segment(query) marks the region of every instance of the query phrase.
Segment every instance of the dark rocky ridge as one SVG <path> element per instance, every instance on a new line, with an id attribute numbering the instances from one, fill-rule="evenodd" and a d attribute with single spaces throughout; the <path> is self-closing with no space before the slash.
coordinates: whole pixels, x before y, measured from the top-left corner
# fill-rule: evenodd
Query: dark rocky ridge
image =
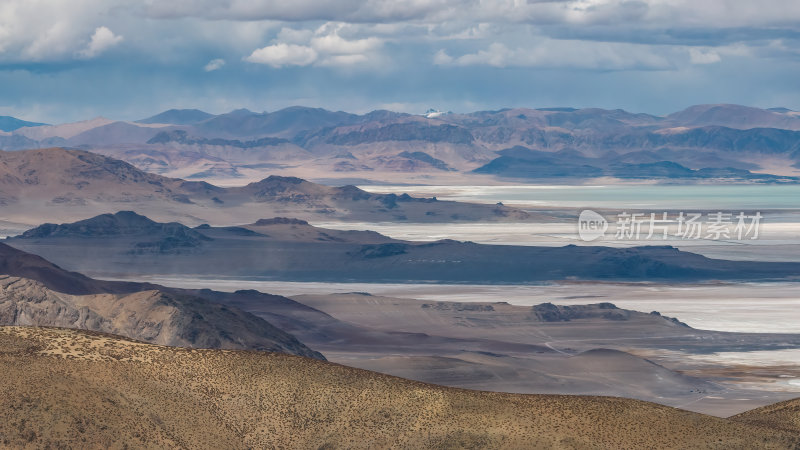
<path id="1" fill-rule="evenodd" d="M 261 147 L 274 146 L 290 142 L 285 139 L 269 137 L 260 138 L 255 140 L 243 141 L 236 139 L 210 138 L 204 138 L 190 137 L 185 130 L 174 130 L 172 131 L 164 131 L 160 132 L 146 142 L 149 144 L 163 144 L 172 143 L 188 145 L 215 146 L 230 146 L 245 149 L 252 149 Z"/>
<path id="2" fill-rule="evenodd" d="M 93 274 L 188 274 L 213 273 L 218 276 L 289 280 L 391 282 L 423 281 L 428 282 L 521 283 L 568 279 L 629 281 L 633 280 L 668 281 L 797 279 L 800 275 L 800 264 L 715 260 L 667 246 L 647 246 L 628 248 L 614 248 L 595 246 L 536 247 L 532 246 L 487 245 L 448 240 L 426 243 L 393 240 L 377 233 L 329 230 L 286 219 L 269 220 L 242 227 L 202 227 L 191 230 L 181 225 L 174 225 L 201 243 L 189 253 L 180 251 L 155 253 L 130 254 L 131 248 L 172 236 L 168 231 L 158 230 L 144 217 L 130 222 L 141 223 L 148 233 L 111 234 L 102 232 L 94 236 L 45 233 L 52 229 L 73 229 L 77 224 L 50 226 L 7 240 L 10 245 L 38 254 L 72 269 Z M 126 220 L 131 213 L 125 213 L 122 218 Z M 245 234 L 241 228 L 255 232 Z"/>
<path id="3" fill-rule="evenodd" d="M 145 217 L 130 211 L 122 211 L 115 214 L 106 214 L 89 219 L 69 224 L 45 224 L 25 232 L 22 237 L 28 239 L 36 239 L 65 237 L 82 238 L 105 237 L 129 237 L 133 236 L 144 239 L 135 243 L 130 251 L 134 253 L 150 252 L 161 253 L 175 252 L 200 247 L 203 243 L 212 239 L 179 223 L 157 223 Z"/>
<path id="4" fill-rule="evenodd" d="M 596 304 L 567 306 L 565 305 L 555 305 L 551 303 L 544 303 L 532 306 L 530 319 L 546 322 L 567 322 L 572 320 L 600 318 L 605 320 L 620 321 L 630 320 L 632 311 L 621 309 L 612 303 L 606 302 Z M 683 326 L 689 326 L 673 318 L 663 316 L 655 310 L 649 314 L 663 318 Z"/>

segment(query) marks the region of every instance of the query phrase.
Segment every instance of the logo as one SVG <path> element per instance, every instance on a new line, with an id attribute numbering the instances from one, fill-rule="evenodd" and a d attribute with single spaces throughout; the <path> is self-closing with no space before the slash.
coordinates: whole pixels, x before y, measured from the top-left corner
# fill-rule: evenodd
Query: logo
<path id="1" fill-rule="evenodd" d="M 580 239 L 587 242 L 596 240 L 604 235 L 609 226 L 607 220 L 599 214 L 590 210 L 585 210 L 580 213 L 578 227 L 578 231 Z"/>

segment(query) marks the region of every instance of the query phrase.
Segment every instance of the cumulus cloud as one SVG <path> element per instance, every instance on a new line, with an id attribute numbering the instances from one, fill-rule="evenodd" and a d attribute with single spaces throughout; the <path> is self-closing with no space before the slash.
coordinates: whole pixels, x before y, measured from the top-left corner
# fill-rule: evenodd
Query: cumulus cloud
<path id="1" fill-rule="evenodd" d="M 277 43 L 253 51 L 245 60 L 249 62 L 268 65 L 277 68 L 292 66 L 307 66 L 317 61 L 318 55 L 314 49 L 307 46 L 293 44 Z"/>
<path id="2" fill-rule="evenodd" d="M 91 37 L 90 41 L 87 47 L 79 52 L 78 51 L 78 56 L 82 58 L 89 59 L 96 57 L 110 48 L 115 46 L 123 41 L 123 37 L 115 34 L 108 28 L 104 26 L 96 28 L 94 33 Z"/>
<path id="3" fill-rule="evenodd" d="M 87 39 L 99 24 L 91 22 L 98 18 L 89 13 L 95 8 L 102 14 L 103 9 L 102 0 L 84 0 L 72 2 L 48 2 L 44 0 L 1 0 L 0 5 L 0 62 L 7 61 L 18 62 L 59 60 L 73 58 L 86 45 Z"/>
<path id="4" fill-rule="evenodd" d="M 223 59 L 214 59 L 210 61 L 204 66 L 204 71 L 209 72 L 217 70 L 223 67 L 226 63 L 227 62 Z"/>
<path id="5" fill-rule="evenodd" d="M 444 49 L 439 49 L 434 56 L 433 60 L 434 64 L 439 65 L 448 65 L 452 64 L 454 59 L 449 55 L 447 53 Z"/>
<path id="6" fill-rule="evenodd" d="M 383 40 L 376 37 L 346 39 L 339 34 L 343 28 L 343 24 L 335 24 L 327 23 L 313 32 L 306 30 L 296 30 L 285 28 L 278 33 L 277 42 L 271 45 L 253 51 L 245 60 L 254 63 L 266 64 L 276 68 L 292 66 L 305 66 L 309 65 L 349 67 L 366 63 L 378 57 L 377 51 L 383 44 Z"/>
<path id="7" fill-rule="evenodd" d="M 382 41 L 378 38 L 372 37 L 361 39 L 348 40 L 341 37 L 335 32 L 331 34 L 320 36 L 316 36 L 310 40 L 311 46 L 320 52 L 338 55 L 345 55 L 364 54 L 376 49 L 382 45 Z"/>

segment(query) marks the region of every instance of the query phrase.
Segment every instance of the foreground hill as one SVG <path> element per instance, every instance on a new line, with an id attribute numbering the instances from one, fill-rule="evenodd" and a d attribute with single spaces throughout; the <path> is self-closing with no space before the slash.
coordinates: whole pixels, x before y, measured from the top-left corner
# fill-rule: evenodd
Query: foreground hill
<path id="1" fill-rule="evenodd" d="M 800 399 L 795 399 L 770 405 L 736 415 L 731 419 L 747 423 L 765 426 L 800 435 Z"/>
<path id="2" fill-rule="evenodd" d="M 59 329 L 1 328 L 0 333 L 0 366 L 4 375 L 0 381 L 0 443 L 5 446 L 255 448 L 454 448 L 626 448 L 791 448 L 800 444 L 798 435 L 766 427 L 720 419 L 638 401 L 615 398 L 511 395 L 454 389 L 420 383 L 309 359 L 281 354 L 180 349 L 143 344 L 111 336 Z"/>
<path id="3" fill-rule="evenodd" d="M 619 248 L 588 246 L 541 247 L 479 244 L 447 240 L 426 243 L 394 240 L 376 233 L 326 230 L 295 219 L 270 219 L 235 227 L 215 227 L 204 225 L 192 228 L 179 224 L 163 224 L 129 211 L 112 214 L 107 214 L 73 223 L 42 225 L 6 241 L 9 245 L 44 257 L 64 267 L 96 276 L 176 274 L 190 275 L 211 273 L 219 277 L 236 277 L 302 281 L 425 282 L 522 283 L 546 280 L 578 279 L 593 280 L 741 280 L 796 279 L 800 274 L 800 263 L 716 260 L 666 246 Z"/>
<path id="4" fill-rule="evenodd" d="M 77 219 L 104 212 L 120 210 L 120 204 L 168 220 L 174 220 L 242 222 L 272 215 L 286 215 L 308 219 L 333 220 L 337 219 L 418 222 L 488 220 L 515 220 L 527 218 L 528 213 L 504 206 L 463 203 L 391 194 L 372 194 L 353 186 L 334 187 L 313 183 L 299 178 L 272 176 L 243 186 L 224 188 L 201 182 L 170 178 L 143 171 L 126 162 L 81 150 L 58 148 L 10 152 L 0 151 L 0 202 L 5 220 L 34 224 L 48 220 Z"/>

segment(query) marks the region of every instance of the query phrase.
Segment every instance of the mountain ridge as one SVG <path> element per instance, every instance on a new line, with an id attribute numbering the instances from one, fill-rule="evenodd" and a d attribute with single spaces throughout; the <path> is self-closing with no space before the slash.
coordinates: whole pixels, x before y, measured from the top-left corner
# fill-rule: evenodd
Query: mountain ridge
<path id="1" fill-rule="evenodd" d="M 198 109 L 170 109 L 144 119 L 137 120 L 136 123 L 153 124 L 165 124 L 186 125 L 190 125 L 210 119 L 217 116 Z"/>
<path id="2" fill-rule="evenodd" d="M 445 216 L 453 220 L 492 220 L 525 219 L 530 215 L 518 209 L 497 205 L 462 203 L 403 195 L 370 193 L 350 184 L 338 187 L 323 185 L 295 177 L 272 175 L 243 186 L 233 187 L 220 187 L 201 181 L 190 181 L 146 172 L 126 162 L 106 156 L 75 149 L 52 148 L 20 151 L 0 152 L 0 202 L 7 217 L 18 217 L 23 221 L 31 222 L 31 217 L 68 219 L 78 215 L 89 216 L 86 212 L 103 213 L 133 208 L 162 218 L 166 213 L 172 217 L 191 218 L 197 224 L 217 219 L 220 214 L 229 214 L 240 220 L 256 220 L 264 217 L 292 215 L 301 219 L 373 218 L 384 220 L 431 222 Z"/>
<path id="3" fill-rule="evenodd" d="M 640 151 L 658 153 L 662 160 L 679 164 L 693 170 L 737 168 L 783 176 L 800 175 L 800 149 L 797 144 L 800 131 L 800 113 L 783 108 L 763 109 L 739 105 L 713 104 L 692 106 L 664 117 L 616 109 L 586 108 L 516 108 L 425 116 L 378 110 L 363 115 L 298 106 L 260 113 L 242 109 L 214 116 L 192 110 L 169 110 L 136 123 L 96 119 L 73 124 L 21 128 L 0 136 L 0 149 L 15 150 L 67 145 L 101 152 L 130 162 L 143 169 L 176 177 L 210 179 L 261 178 L 267 168 L 296 176 L 298 166 L 344 179 L 350 174 L 361 174 L 379 180 L 387 174 L 406 174 L 445 177 L 445 165 L 465 175 L 497 158 L 497 151 L 518 146 L 545 152 L 576 150 L 585 157 L 609 159 L 625 154 L 632 159 Z M 719 180 L 729 182 L 747 182 L 747 176 Z M 426 153 L 425 160 L 410 155 Z M 695 176 L 680 178 L 690 183 Z"/>

